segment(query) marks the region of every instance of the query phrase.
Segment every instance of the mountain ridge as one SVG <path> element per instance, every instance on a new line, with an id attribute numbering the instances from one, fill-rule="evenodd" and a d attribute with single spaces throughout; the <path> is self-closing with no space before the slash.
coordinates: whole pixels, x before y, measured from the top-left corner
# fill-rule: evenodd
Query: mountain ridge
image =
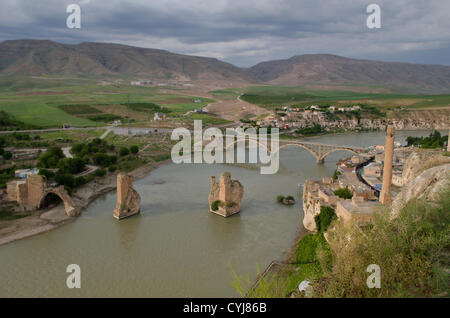
<path id="1" fill-rule="evenodd" d="M 0 42 L 0 75 L 46 75 L 50 74 L 61 75 L 86 75 L 109 76 L 123 75 L 181 80 L 193 80 L 220 81 L 293 86 L 298 86 L 312 83 L 374 85 L 415 88 L 432 92 L 450 92 L 450 66 L 434 64 L 430 65 L 401 62 L 384 62 L 373 60 L 347 58 L 331 54 L 313 54 L 297 55 L 290 58 L 261 62 L 249 68 L 241 68 L 214 58 L 179 54 L 160 49 L 144 48 L 112 43 L 84 42 L 77 44 L 65 44 L 47 40 L 9 40 Z"/>

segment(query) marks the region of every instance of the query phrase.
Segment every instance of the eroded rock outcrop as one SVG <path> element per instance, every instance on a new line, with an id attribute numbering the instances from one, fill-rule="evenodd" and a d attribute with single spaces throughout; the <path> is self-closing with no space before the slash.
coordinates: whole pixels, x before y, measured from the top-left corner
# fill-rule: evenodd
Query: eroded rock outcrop
<path id="1" fill-rule="evenodd" d="M 403 172 L 403 176 L 405 183 L 401 191 L 395 198 L 392 204 L 392 215 L 394 218 L 405 205 L 414 199 L 424 199 L 428 202 L 435 202 L 439 200 L 441 192 L 450 186 L 450 158 L 439 154 L 431 154 L 426 152 L 418 153 L 416 152 L 411 154 L 407 161 Z"/>
<path id="2" fill-rule="evenodd" d="M 209 197 L 209 201 L 210 211 L 225 217 L 227 217 L 239 212 L 240 212 L 241 203 L 244 192 L 244 188 L 238 180 L 231 180 L 231 174 L 228 172 L 226 172 L 221 175 L 218 183 L 216 183 L 214 175 L 211 178 L 211 187 Z"/>
<path id="3" fill-rule="evenodd" d="M 140 205 L 141 199 L 139 195 L 133 187 L 132 182 L 132 176 L 124 173 L 119 173 L 117 176 L 117 199 L 116 208 L 114 209 L 113 216 L 117 219 L 122 219 L 140 213 Z"/>

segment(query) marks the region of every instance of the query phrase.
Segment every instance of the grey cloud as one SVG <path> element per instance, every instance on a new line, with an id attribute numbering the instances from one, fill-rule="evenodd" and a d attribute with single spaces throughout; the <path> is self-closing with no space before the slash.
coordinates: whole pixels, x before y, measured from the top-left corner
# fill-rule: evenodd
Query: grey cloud
<path id="1" fill-rule="evenodd" d="M 2 8 L 8 8 L 0 12 L 0 40 L 23 38 L 44 38 L 67 43 L 76 43 L 84 41 L 104 41 L 164 49 L 181 53 L 214 56 L 241 66 L 249 66 L 264 60 L 284 58 L 305 53 L 329 53 L 358 58 L 374 58 L 382 60 L 401 60 L 414 62 L 450 64 L 449 50 L 450 46 L 450 2 L 434 0 L 371 0 L 222 0 L 155 0 L 151 1 L 137 0 L 128 1 L 112 0 L 80 0 L 82 11 L 82 30 L 68 30 L 65 26 L 66 14 L 65 7 L 76 0 L 38 0 L 34 1 L 18 0 L 1 0 Z M 382 7 L 382 30 L 369 30 L 366 26 L 366 6 L 373 1 Z"/>

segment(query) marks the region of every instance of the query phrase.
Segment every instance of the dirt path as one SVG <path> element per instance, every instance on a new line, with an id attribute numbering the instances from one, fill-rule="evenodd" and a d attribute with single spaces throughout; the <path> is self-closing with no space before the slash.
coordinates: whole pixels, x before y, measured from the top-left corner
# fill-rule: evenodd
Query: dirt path
<path id="1" fill-rule="evenodd" d="M 256 105 L 251 104 L 244 101 L 240 98 L 243 95 L 239 95 L 235 100 L 231 100 L 219 101 L 215 103 L 212 103 L 207 106 L 208 111 L 222 118 L 236 122 L 243 118 L 248 119 L 254 119 L 263 115 L 272 113 L 268 110 L 260 107 Z"/>

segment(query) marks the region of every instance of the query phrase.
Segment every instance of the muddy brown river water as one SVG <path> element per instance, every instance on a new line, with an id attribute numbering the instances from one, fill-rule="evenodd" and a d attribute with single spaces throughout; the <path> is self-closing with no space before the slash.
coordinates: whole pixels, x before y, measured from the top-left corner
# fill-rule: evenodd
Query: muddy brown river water
<path id="1" fill-rule="evenodd" d="M 302 209 L 300 199 L 292 208 L 276 204 L 276 195 L 281 194 L 299 197 L 298 184 L 308 179 L 316 179 L 333 174 L 336 160 L 349 154 L 344 152 L 332 153 L 321 166 L 309 152 L 301 148 L 289 147 L 280 152 L 280 171 L 275 175 L 260 175 L 259 169 L 226 165 L 169 164 L 161 166 L 146 177 L 135 182 L 135 188 L 142 197 L 141 214 L 121 221 L 113 220 L 112 213 L 115 206 L 116 194 L 112 192 L 101 197 L 92 203 L 76 221 L 55 230 L 0 247 L 0 297 L 226 297 L 239 296 L 232 285 L 233 277 L 230 265 L 240 275 L 255 275 L 259 264 L 262 271 L 273 259 L 279 259 L 291 246 L 302 227 Z M 225 171 L 230 171 L 233 178 L 239 179 L 245 190 L 241 213 L 226 219 L 208 212 L 208 199 L 210 176 L 218 176 Z M 364 146 L 384 143 L 384 133 L 368 133 L 331 135 L 307 139 L 312 141 L 333 144 Z M 68 289 L 66 285 L 66 267 L 70 264 L 78 264 L 81 268 L 81 289 Z M 428 132 L 396 132 L 398 141 L 409 135 L 424 135 Z"/>

